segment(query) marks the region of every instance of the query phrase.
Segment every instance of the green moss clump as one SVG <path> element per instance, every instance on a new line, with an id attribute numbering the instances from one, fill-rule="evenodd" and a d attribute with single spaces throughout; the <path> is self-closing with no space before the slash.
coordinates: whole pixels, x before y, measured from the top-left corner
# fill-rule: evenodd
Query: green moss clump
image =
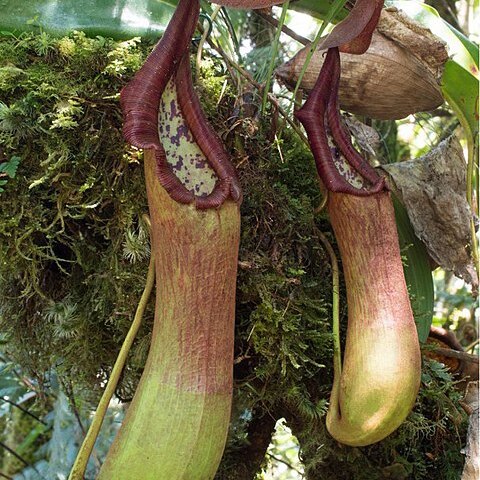
<path id="1" fill-rule="evenodd" d="M 459 404 L 462 394 L 455 389 L 455 382 L 444 366 L 434 361 L 424 358 L 422 381 L 420 392 L 413 410 L 401 427 L 383 441 L 368 447 L 356 448 L 343 446 L 334 441 L 327 433 L 323 422 L 308 423 L 298 422 L 298 418 L 292 418 L 292 424 L 302 446 L 308 478 L 334 478 L 338 480 L 356 480 L 411 479 L 415 480 L 437 478 L 452 480 L 460 477 L 464 460 L 461 452 L 466 432 L 466 421 L 465 415 Z"/>
<path id="2" fill-rule="evenodd" d="M 55 39 L 44 34 L 2 39 L 0 51 L 0 163 L 9 161 L 13 156 L 21 157 L 15 178 L 9 178 L 0 197 L 2 208 L 0 212 L 0 320 L 2 330 L 8 335 L 8 353 L 42 384 L 44 375 L 54 365 L 63 381 L 74 382 L 78 390 L 89 392 L 96 389 L 106 377 L 133 316 L 135 305 L 143 288 L 148 250 L 148 236 L 139 216 L 147 211 L 141 164 L 138 153 L 127 149 L 121 134 L 121 115 L 118 105 L 118 92 L 145 59 L 149 47 L 136 40 L 119 43 L 101 38 L 91 39 L 76 31 L 70 37 Z M 130 384 L 124 394 L 129 397 L 134 390 Z"/>

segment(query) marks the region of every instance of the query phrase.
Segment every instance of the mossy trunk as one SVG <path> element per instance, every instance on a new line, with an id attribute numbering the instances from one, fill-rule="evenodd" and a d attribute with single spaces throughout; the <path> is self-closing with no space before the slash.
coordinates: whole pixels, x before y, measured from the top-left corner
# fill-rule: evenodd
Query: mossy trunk
<path id="1" fill-rule="evenodd" d="M 226 201 L 219 209 L 199 211 L 192 205 L 180 204 L 172 200 L 157 180 L 155 159 L 152 151 L 146 151 L 145 158 L 147 191 L 153 230 L 152 234 L 157 286 L 155 321 L 151 348 L 142 378 L 123 425 L 115 440 L 99 476 L 100 480 L 175 480 L 205 480 L 213 478 L 221 459 L 229 425 L 232 393 L 235 293 L 240 221 L 238 203 Z"/>

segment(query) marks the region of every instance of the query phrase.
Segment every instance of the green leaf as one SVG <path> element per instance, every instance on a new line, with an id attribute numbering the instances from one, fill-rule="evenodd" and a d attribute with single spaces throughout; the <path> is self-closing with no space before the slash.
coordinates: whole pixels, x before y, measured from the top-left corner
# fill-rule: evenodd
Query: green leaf
<path id="1" fill-rule="evenodd" d="M 173 0 L 98 0 L 94 2 L 90 0 L 3 0 L 1 4 L 0 31 L 13 32 L 36 31 L 41 30 L 56 35 L 62 36 L 74 30 L 80 30 L 93 37 L 100 35 L 117 39 L 127 39 L 137 36 L 156 38 L 163 32 L 173 13 L 177 2 Z"/>
<path id="2" fill-rule="evenodd" d="M 11 178 L 15 178 L 16 174 L 21 158 L 17 156 L 13 156 L 8 162 L 1 163 L 0 166 L 0 174 L 4 173 L 5 174 Z"/>
<path id="3" fill-rule="evenodd" d="M 443 82 L 442 91 L 447 101 L 454 111 L 463 126 L 472 139 L 478 134 L 479 106 L 479 83 L 477 79 L 453 60 L 449 60 L 446 65 L 443 76 Z"/>
<path id="4" fill-rule="evenodd" d="M 18 380 L 9 377 L 5 378 L 1 377 L 0 380 L 0 407 L 3 403 L 2 397 L 6 397 L 10 400 L 15 401 L 19 398 L 25 393 L 25 387 L 19 384 Z M 0 408 L 0 418 L 2 415 L 2 411 Z"/>
<path id="5" fill-rule="evenodd" d="M 94 37 L 98 35 L 120 39 L 127 39 L 137 36 L 149 38 L 157 38 L 164 30 L 170 19 L 177 4 L 177 0 L 97 0 L 93 9 L 91 0 L 31 0 L 27 1 L 11 0 L 3 0 L 1 5 L 0 26 L 0 35 L 41 30 L 51 34 L 61 36 L 69 33 L 74 30 L 84 31 L 88 36 Z M 323 19 L 328 13 L 333 2 L 328 0 L 301 0 L 292 3 L 291 8 Z M 344 7 L 335 18 L 335 23 L 347 15 L 348 11 Z M 211 4 L 202 2 L 202 6 L 209 12 Z M 236 14 L 238 10 L 228 10 Z"/>
<path id="6" fill-rule="evenodd" d="M 17 156 L 13 156 L 8 162 L 0 163 L 0 193 L 6 191 L 2 187 L 6 185 L 8 181 L 4 177 L 14 178 L 16 175 L 17 169 L 20 162 L 21 158 Z"/>
<path id="7" fill-rule="evenodd" d="M 299 0 L 291 3 L 290 8 L 297 11 L 308 14 L 316 18 L 324 20 L 329 13 L 334 0 Z M 335 23 L 341 20 L 347 16 L 348 11 L 344 6 L 336 15 L 333 21 Z"/>
<path id="8" fill-rule="evenodd" d="M 428 255 L 424 246 L 421 242 L 415 235 L 409 220 L 407 212 L 400 202 L 395 197 L 393 199 L 400 245 L 402 252 L 406 257 L 406 262 L 404 266 L 405 279 L 408 287 L 418 334 L 420 342 L 425 342 L 428 336 L 433 317 L 434 297 L 434 292 L 433 279 Z"/>
<path id="9" fill-rule="evenodd" d="M 479 63 L 479 46 L 470 40 L 461 32 L 456 29 L 450 24 L 446 23 L 450 29 L 462 43 L 469 53 L 478 69 Z M 471 72 L 475 74 L 479 72 Z"/>
<path id="10" fill-rule="evenodd" d="M 50 427 L 41 423 L 38 423 L 31 429 L 20 444 L 16 449 L 16 452 L 21 455 L 28 453 L 30 447 L 34 444 L 38 437 L 44 434 Z"/>

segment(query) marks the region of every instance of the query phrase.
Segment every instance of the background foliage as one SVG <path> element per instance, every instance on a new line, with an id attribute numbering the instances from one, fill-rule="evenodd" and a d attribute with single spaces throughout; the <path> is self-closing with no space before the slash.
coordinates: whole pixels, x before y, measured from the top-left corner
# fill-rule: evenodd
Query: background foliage
<path id="1" fill-rule="evenodd" d="M 60 39 L 41 33 L 0 38 L 0 253 L 0 328 L 2 332 L 0 394 L 7 400 L 0 404 L 1 472 L 11 478 L 62 478 L 68 471 L 93 408 L 133 316 L 143 286 L 149 255 L 148 234 L 140 219 L 146 208 L 141 155 L 122 141 L 118 93 L 141 64 L 152 45 L 139 39 L 117 42 L 102 37 L 88 38 L 78 31 Z M 321 200 L 310 153 L 291 129 L 284 129 L 281 138 L 275 137 L 273 124 L 257 117 L 258 93 L 235 77 L 233 82 L 213 52 L 197 74 L 204 106 L 236 162 L 244 190 L 238 295 L 235 364 L 235 401 L 230 438 L 218 476 L 220 480 L 251 479 L 260 471 L 276 420 L 284 417 L 300 443 L 302 467 L 310 478 L 362 479 L 403 478 L 457 478 L 464 462 L 460 452 L 465 434 L 465 417 L 458 405 L 459 395 L 447 370 L 434 361 L 425 361 L 421 393 L 410 417 L 397 432 L 378 445 L 359 449 L 340 446 L 325 431 L 324 420 L 332 379 L 332 348 L 330 316 L 331 281 L 328 258 L 316 235 L 318 229 L 333 239 L 326 216 L 313 213 Z M 117 392 L 121 402 L 132 397 L 148 350 L 153 309 L 151 304 Z M 256 48 L 244 62 L 261 82 L 272 29 L 256 18 L 250 18 L 243 28 Z M 95 474 L 122 417 L 123 407 L 117 403 L 111 410 L 90 466 L 89 479 Z M 408 145 L 398 142 L 396 124 L 384 122 L 377 127 L 385 132 L 384 144 L 394 146 L 384 155 L 408 158 Z M 274 443 L 267 458 L 279 456 Z M 286 452 L 282 461 L 297 462 Z M 341 312 L 345 326 L 346 309 Z"/>

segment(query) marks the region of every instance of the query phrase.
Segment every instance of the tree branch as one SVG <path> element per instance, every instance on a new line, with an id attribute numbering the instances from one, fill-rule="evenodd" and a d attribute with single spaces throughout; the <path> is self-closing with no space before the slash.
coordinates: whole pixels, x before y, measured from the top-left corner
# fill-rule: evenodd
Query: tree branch
<path id="1" fill-rule="evenodd" d="M 312 42 L 310 40 L 298 34 L 287 26 L 283 24 L 282 28 L 282 32 L 289 36 L 296 41 L 301 44 L 306 46 Z M 278 28 L 279 22 L 277 19 L 272 16 L 265 13 L 260 10 L 254 10 L 255 13 L 264 20 L 269 23 L 273 26 Z"/>
<path id="2" fill-rule="evenodd" d="M 0 399 L 9 404 L 17 408 L 23 412 L 24 413 L 28 415 L 44 425 L 47 426 L 47 423 L 35 415 L 31 413 L 31 412 L 20 405 L 10 400 L 5 397 L 0 397 Z"/>
<path id="3" fill-rule="evenodd" d="M 0 446 L 22 463 L 27 467 L 31 467 L 31 465 L 20 455 L 11 448 L 1 441 L 0 442 Z"/>
<path id="4" fill-rule="evenodd" d="M 287 466 L 292 470 L 300 474 L 301 475 L 303 475 L 302 472 L 301 472 L 289 463 L 286 461 L 271 454 L 267 452 L 267 454 L 266 455 L 271 458 L 278 462 L 282 463 Z"/>
<path id="5" fill-rule="evenodd" d="M 450 348 L 436 347 L 431 348 L 429 345 L 429 349 L 424 349 L 424 351 L 432 351 L 446 357 L 454 358 L 470 363 L 479 363 L 479 356 L 475 355 L 464 352 L 448 349 Z"/>

